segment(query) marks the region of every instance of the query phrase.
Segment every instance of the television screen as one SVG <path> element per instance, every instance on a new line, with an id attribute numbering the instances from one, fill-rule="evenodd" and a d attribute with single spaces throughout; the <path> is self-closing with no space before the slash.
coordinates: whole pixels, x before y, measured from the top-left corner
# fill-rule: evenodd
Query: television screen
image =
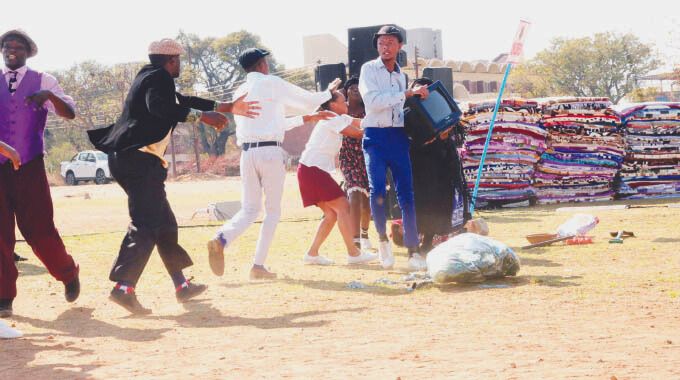
<path id="1" fill-rule="evenodd" d="M 422 105 L 429 114 L 431 118 L 435 121 L 435 123 L 440 121 L 450 115 L 453 111 L 445 97 L 441 92 L 437 91 L 432 91 L 429 95 L 423 102 L 422 100 Z"/>
<path id="2" fill-rule="evenodd" d="M 447 130 L 457 122 L 462 114 L 455 102 L 448 93 L 441 82 L 437 81 L 428 87 L 429 91 L 429 95 L 427 99 L 423 100 L 419 97 L 411 97 L 406 100 L 405 105 L 405 130 L 411 141 L 414 146 L 421 146 L 433 141 L 441 133 Z"/>

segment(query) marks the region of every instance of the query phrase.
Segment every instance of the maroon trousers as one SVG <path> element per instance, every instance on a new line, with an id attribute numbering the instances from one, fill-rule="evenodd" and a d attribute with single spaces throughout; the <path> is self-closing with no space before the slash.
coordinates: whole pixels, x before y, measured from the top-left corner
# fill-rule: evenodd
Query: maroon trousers
<path id="1" fill-rule="evenodd" d="M 72 258 L 67 252 L 53 222 L 53 206 L 49 187 L 42 157 L 38 157 L 23 165 L 18 171 L 14 171 L 9 162 L 0 166 L 0 299 L 13 299 L 17 296 L 16 281 L 18 277 L 18 272 L 13 259 L 13 255 L 16 241 L 15 232 L 15 218 L 20 231 L 35 254 L 43 263 L 53 277 L 59 281 L 67 283 L 74 279 L 78 274 L 79 269 Z"/>

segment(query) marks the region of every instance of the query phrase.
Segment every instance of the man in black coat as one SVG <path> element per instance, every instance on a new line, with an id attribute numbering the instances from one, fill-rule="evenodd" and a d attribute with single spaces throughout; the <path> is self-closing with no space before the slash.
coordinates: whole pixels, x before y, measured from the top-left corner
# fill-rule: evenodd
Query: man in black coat
<path id="1" fill-rule="evenodd" d="M 163 157 L 173 130 L 178 122 L 199 120 L 219 130 L 223 129 L 227 123 L 225 112 L 251 117 L 257 116 L 257 102 L 243 102 L 244 96 L 231 103 L 221 103 L 196 97 L 184 96 L 176 92 L 174 80 L 180 74 L 180 56 L 184 51 L 180 44 L 170 38 L 152 42 L 149 48 L 150 64 L 143 67 L 134 79 L 124 104 L 122 115 L 115 124 L 103 129 L 88 131 L 90 140 L 97 149 L 108 153 L 109 165 L 112 175 L 128 196 L 128 206 L 131 219 L 130 225 L 110 274 L 110 280 L 117 282 L 111 293 L 110 299 L 135 314 L 147 314 L 151 312 L 139 303 L 134 290 L 154 247 L 157 247 L 160 256 L 175 285 L 177 301 L 184 302 L 202 293 L 207 286 L 192 283 L 184 277 L 182 270 L 193 264 L 188 254 L 178 243 L 178 226 L 167 199 L 164 186 L 168 164 Z"/>

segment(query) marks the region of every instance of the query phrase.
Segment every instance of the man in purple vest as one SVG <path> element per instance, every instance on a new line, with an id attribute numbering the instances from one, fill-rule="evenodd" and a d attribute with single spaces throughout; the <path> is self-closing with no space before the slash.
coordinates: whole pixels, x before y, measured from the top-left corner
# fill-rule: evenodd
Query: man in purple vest
<path id="1" fill-rule="evenodd" d="M 74 302 L 80 294 L 79 267 L 67 252 L 53 222 L 53 207 L 43 159 L 44 151 L 44 132 L 48 110 L 68 119 L 75 118 L 75 105 L 72 99 L 64 94 L 63 90 L 53 76 L 35 71 L 26 66 L 26 59 L 37 55 L 37 46 L 27 34 L 20 30 L 10 30 L 0 36 L 0 46 L 5 65 L 0 76 L 0 140 L 15 148 L 21 159 L 21 166 L 17 171 L 6 157 L 0 157 L 0 317 L 12 316 L 12 303 L 17 294 L 16 285 L 18 274 L 14 261 L 15 233 L 15 221 L 26 241 L 54 278 L 65 284 L 65 297 L 68 302 Z"/>

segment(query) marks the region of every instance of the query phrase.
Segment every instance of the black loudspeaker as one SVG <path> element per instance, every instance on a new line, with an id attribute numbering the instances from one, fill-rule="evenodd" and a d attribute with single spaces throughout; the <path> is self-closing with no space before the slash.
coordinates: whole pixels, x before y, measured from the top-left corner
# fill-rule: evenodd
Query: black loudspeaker
<path id="1" fill-rule="evenodd" d="M 401 68 L 407 66 L 408 63 L 407 58 L 407 52 L 403 50 L 400 50 L 397 57 L 397 62 Z"/>
<path id="2" fill-rule="evenodd" d="M 449 94 L 453 94 L 453 73 L 451 68 L 447 67 L 438 67 L 434 68 L 429 66 L 428 68 L 423 69 L 423 77 L 426 77 L 430 79 L 434 82 L 439 81 L 442 83 Z"/>
<path id="3" fill-rule="evenodd" d="M 378 32 L 382 25 L 376 25 L 374 26 L 352 28 L 348 29 L 348 51 L 349 73 L 350 77 L 355 76 L 359 76 L 362 64 L 378 57 L 378 53 L 376 49 L 373 45 L 373 35 Z M 400 51 L 398 61 L 400 66 L 406 66 L 406 52 Z M 404 38 L 404 43 L 406 43 L 406 31 L 404 28 L 391 24 L 400 29 Z M 403 59 L 401 58 L 403 52 Z"/>
<path id="4" fill-rule="evenodd" d="M 344 63 L 339 63 L 337 64 L 326 64 L 317 66 L 315 70 L 315 80 L 317 91 L 324 91 L 328 86 L 331 82 L 337 78 L 341 79 L 343 83 L 347 81 L 346 67 Z"/>

